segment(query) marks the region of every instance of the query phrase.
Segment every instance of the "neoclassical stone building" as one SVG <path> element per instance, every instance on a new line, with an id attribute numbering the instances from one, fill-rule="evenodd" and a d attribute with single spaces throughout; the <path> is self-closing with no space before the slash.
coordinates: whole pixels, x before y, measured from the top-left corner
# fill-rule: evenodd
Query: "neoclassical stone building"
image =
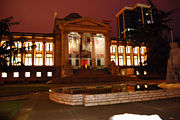
<path id="1" fill-rule="evenodd" d="M 46 34 L 40 33 L 36 33 L 14 32 L 13 35 L 14 38 L 18 38 L 25 37 L 27 41 L 21 42 L 16 42 L 14 46 L 10 46 L 19 48 L 24 47 L 26 48 L 26 53 L 19 52 L 16 58 L 8 58 L 9 62 L 9 66 L 8 66 L 11 71 L 0 71 L 0 80 L 7 81 L 47 81 L 53 78 L 58 78 L 73 75 L 73 69 L 77 69 L 81 68 L 86 69 L 103 69 L 112 66 L 113 62 L 116 67 L 110 70 L 115 70 L 117 75 L 139 75 L 139 72 L 137 68 L 144 64 L 144 61 L 147 60 L 147 49 L 145 45 L 141 44 L 135 45 L 133 41 L 128 41 L 117 38 L 110 38 L 111 27 L 106 23 L 87 17 L 83 17 L 76 13 L 72 13 L 67 16 L 61 19 L 60 19 L 55 16 L 54 26 L 53 33 Z M 1 47 L 7 39 L 0 40 Z M 20 66 L 19 62 L 23 62 L 24 66 Z M 127 28 L 123 30 L 127 31 L 132 29 Z M 32 45 L 35 45 L 36 47 L 31 48 Z M 143 74 L 147 74 L 145 70 Z M 137 4 L 135 7 L 139 7 Z M 141 4 L 140 7 L 144 7 Z M 12 60 L 15 59 L 15 62 Z"/>
<path id="2" fill-rule="evenodd" d="M 91 18 L 87 17 L 82 17 L 76 13 L 72 13 L 62 19 L 55 18 L 54 27 L 53 33 L 47 34 L 38 33 L 34 33 L 14 32 L 13 35 L 14 38 L 18 38 L 25 37 L 27 41 L 21 42 L 16 42 L 14 47 L 20 48 L 22 47 L 26 47 L 26 53 L 19 53 L 15 59 L 15 63 L 13 60 L 13 56 L 7 60 L 9 60 L 8 66 L 11 71 L 6 72 L 1 70 L 1 78 L 7 81 L 11 80 L 16 81 L 23 81 L 25 78 L 29 81 L 46 81 L 54 77 L 58 78 L 59 77 L 63 77 L 73 75 L 73 69 L 83 68 L 85 69 L 89 69 L 93 68 L 102 69 L 106 67 L 110 64 L 110 35 L 111 29 L 109 25 Z M 3 45 L 6 39 L 1 40 L 1 45 Z M 20 62 L 21 62 L 25 65 L 22 69 Z M 32 44 L 36 46 L 35 48 L 31 48 Z"/>
<path id="3" fill-rule="evenodd" d="M 84 67 L 87 68 L 95 67 L 100 68 L 107 67 L 110 63 L 110 53 L 109 49 L 110 45 L 110 36 L 109 36 L 111 29 L 108 25 L 94 19 L 87 17 L 82 17 L 78 14 L 77 13 L 73 13 L 63 18 L 65 19 L 55 19 L 54 34 L 55 48 L 55 65 L 58 66 L 62 66 L 68 64 L 74 68 Z"/>

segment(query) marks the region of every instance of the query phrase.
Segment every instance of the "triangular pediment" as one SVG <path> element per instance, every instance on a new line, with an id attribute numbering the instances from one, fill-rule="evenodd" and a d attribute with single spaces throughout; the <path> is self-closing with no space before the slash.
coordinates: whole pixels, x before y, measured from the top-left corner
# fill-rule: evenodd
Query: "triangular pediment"
<path id="1" fill-rule="evenodd" d="M 93 19 L 88 17 L 84 17 L 84 18 L 77 19 L 69 21 L 66 22 L 63 26 L 75 25 L 82 26 L 87 26 L 98 27 L 102 27 L 109 28 L 109 26 L 105 24 L 104 23 Z"/>

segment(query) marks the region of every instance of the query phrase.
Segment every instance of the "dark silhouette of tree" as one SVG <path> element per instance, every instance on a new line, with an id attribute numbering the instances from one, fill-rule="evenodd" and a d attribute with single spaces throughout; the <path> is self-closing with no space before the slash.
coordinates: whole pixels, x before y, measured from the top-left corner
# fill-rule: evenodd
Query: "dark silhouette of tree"
<path id="1" fill-rule="evenodd" d="M 0 47 L 0 67 L 1 71 L 7 71 L 7 66 L 11 66 L 12 61 L 17 64 L 18 62 L 19 64 L 19 61 L 16 61 L 15 58 L 17 57 L 18 53 L 22 53 L 21 54 L 26 52 L 25 49 L 25 47 L 18 48 L 15 44 L 17 42 L 23 42 L 27 39 L 23 37 L 18 38 L 14 38 L 12 33 L 10 32 L 10 28 L 11 26 L 19 24 L 19 22 L 15 21 L 12 20 L 15 18 L 11 17 L 7 17 L 9 18 L 1 19 L 0 20 L 0 41 L 1 43 L 3 39 L 6 39 L 6 41 L 2 43 L 2 45 Z M 22 65 L 24 64 L 20 62 L 20 63 Z M 13 55 L 13 60 L 12 58 Z"/>
<path id="2" fill-rule="evenodd" d="M 144 43 L 147 47 L 148 49 L 146 55 L 147 53 L 147 61 L 144 62 L 147 63 L 146 67 L 145 67 L 149 73 L 164 73 L 166 72 L 167 62 L 169 54 L 169 47 L 168 43 L 169 43 L 167 35 L 169 32 L 171 28 L 169 27 L 167 23 L 173 20 L 169 18 L 172 13 L 174 13 L 175 9 L 171 10 L 166 12 L 158 9 L 152 2 L 151 0 L 148 0 L 148 4 L 152 7 L 150 9 L 152 13 L 153 20 L 151 24 L 144 24 L 139 28 L 136 30 L 134 36 L 133 34 L 133 39 L 135 39 L 137 43 L 137 44 Z"/>

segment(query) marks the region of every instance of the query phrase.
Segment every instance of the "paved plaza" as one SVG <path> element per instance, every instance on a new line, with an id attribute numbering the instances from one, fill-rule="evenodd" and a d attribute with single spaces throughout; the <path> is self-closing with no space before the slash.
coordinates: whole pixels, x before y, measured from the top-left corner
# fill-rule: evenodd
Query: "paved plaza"
<path id="1" fill-rule="evenodd" d="M 32 96 L 24 106 L 16 115 L 14 119 L 15 120 L 109 120 L 110 117 L 114 115 L 126 113 L 139 114 L 147 114 L 145 115 L 157 114 L 164 120 L 169 120 L 170 116 L 171 117 L 175 118 L 175 120 L 179 120 L 180 118 L 179 109 L 180 111 L 180 98 L 176 98 L 163 100 L 159 100 L 143 102 L 130 103 L 120 104 L 101 106 L 90 107 L 78 106 L 72 106 L 64 105 L 53 102 L 48 99 L 48 92 L 43 92 L 41 93 L 36 93 L 32 95 Z"/>

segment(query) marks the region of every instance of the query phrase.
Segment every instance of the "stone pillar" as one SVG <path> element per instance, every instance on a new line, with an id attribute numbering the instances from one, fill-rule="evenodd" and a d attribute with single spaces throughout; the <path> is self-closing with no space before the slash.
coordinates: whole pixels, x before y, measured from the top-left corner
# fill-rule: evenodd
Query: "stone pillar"
<path id="1" fill-rule="evenodd" d="M 45 66 L 45 62 L 46 56 L 45 58 L 46 54 L 46 43 L 47 42 L 43 41 L 43 49 L 42 53 L 43 57 L 43 66 Z"/>
<path id="2" fill-rule="evenodd" d="M 117 66 L 119 66 L 119 50 L 118 49 L 119 45 L 116 45 L 116 54 Z"/>
<path id="3" fill-rule="evenodd" d="M 141 46 L 139 46 L 138 54 L 139 64 L 140 66 L 142 62 L 141 61 Z"/>
<path id="4" fill-rule="evenodd" d="M 130 52 L 131 62 L 131 66 L 134 65 L 134 57 L 133 50 L 133 46 L 130 47 Z"/>
<path id="5" fill-rule="evenodd" d="M 25 53 L 21 53 L 21 61 L 24 65 L 26 63 L 24 62 L 25 60 Z M 22 49 L 24 46 L 24 42 L 20 43 L 22 44 L 21 47 Z"/>
<path id="6" fill-rule="evenodd" d="M 63 50 L 63 65 L 69 64 L 69 43 L 68 36 L 68 32 L 64 32 L 63 46 L 64 47 Z"/>
<path id="7" fill-rule="evenodd" d="M 123 63 L 125 67 L 127 65 L 126 52 L 126 44 L 123 48 Z"/>
<path id="8" fill-rule="evenodd" d="M 104 37 L 105 35 L 105 67 L 109 67 L 107 66 L 110 65 L 110 41 L 109 34 L 105 34 Z"/>
<path id="9" fill-rule="evenodd" d="M 79 32 L 80 36 L 80 47 L 79 51 L 80 55 L 80 67 L 82 67 L 82 47 L 83 37 L 83 33 Z"/>
<path id="10" fill-rule="evenodd" d="M 35 57 L 35 53 L 36 47 L 32 47 L 32 66 L 34 66 L 34 65 L 35 59 L 34 61 Z M 33 41 L 32 40 L 32 45 L 35 46 L 35 42 Z"/>
<path id="11" fill-rule="evenodd" d="M 95 52 L 95 41 L 94 40 L 95 34 L 92 34 L 91 41 L 92 39 L 92 52 L 91 52 L 92 66 L 93 68 L 96 67 L 96 63 Z"/>

